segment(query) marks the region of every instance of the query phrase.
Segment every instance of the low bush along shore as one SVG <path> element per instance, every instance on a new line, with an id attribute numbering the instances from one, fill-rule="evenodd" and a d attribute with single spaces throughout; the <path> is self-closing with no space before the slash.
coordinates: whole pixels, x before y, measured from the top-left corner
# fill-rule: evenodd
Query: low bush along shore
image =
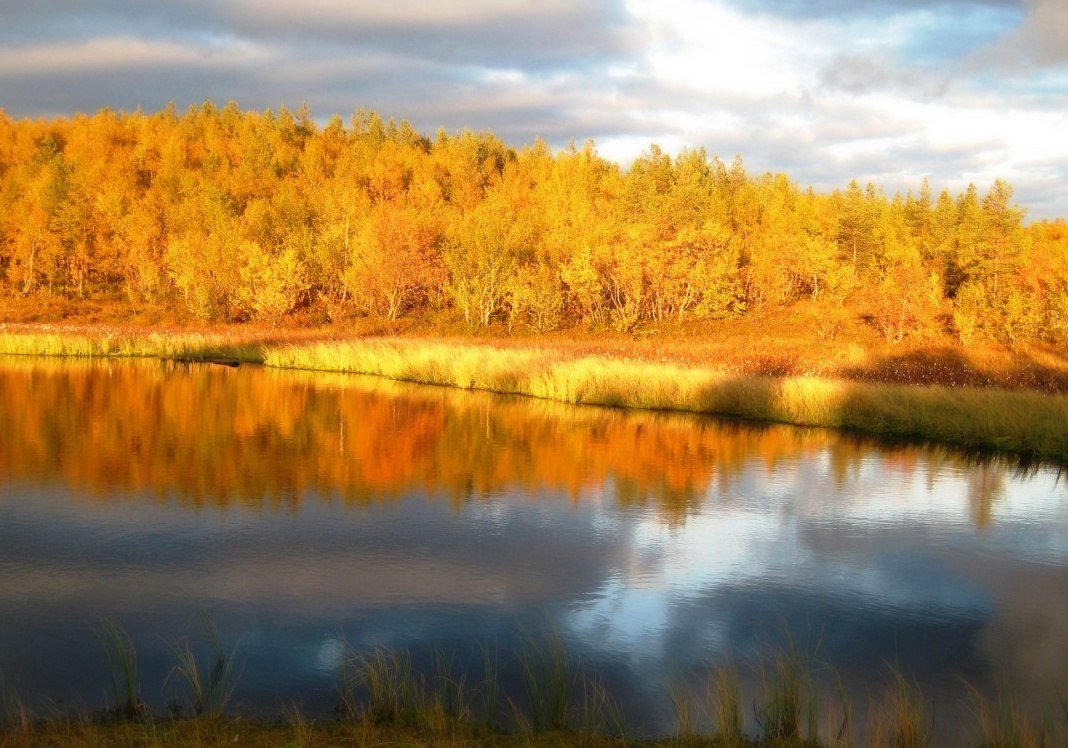
<path id="1" fill-rule="evenodd" d="M 562 345 L 496 345 L 489 341 L 451 340 L 403 337 L 368 337 L 320 341 L 293 333 L 275 335 L 234 332 L 169 332 L 43 327 L 0 332 L 0 353 L 67 356 L 151 357 L 176 360 L 261 363 L 272 367 L 359 373 L 406 381 L 522 395 L 571 403 L 716 414 L 800 425 L 848 429 L 903 438 L 929 439 L 974 449 L 1003 450 L 1030 457 L 1068 463 L 1068 395 L 991 387 L 897 384 L 815 376 L 767 376 L 694 363 L 658 361 Z"/>

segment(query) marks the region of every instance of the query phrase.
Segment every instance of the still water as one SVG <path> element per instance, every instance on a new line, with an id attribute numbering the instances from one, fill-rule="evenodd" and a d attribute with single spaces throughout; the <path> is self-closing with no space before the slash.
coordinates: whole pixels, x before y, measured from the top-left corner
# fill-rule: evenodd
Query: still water
<path id="1" fill-rule="evenodd" d="M 0 360 L 0 684 L 38 712 L 99 710 L 108 700 L 109 675 L 95 631 L 104 618 L 128 631 L 140 658 L 142 696 L 158 710 L 181 696 L 172 671 L 178 644 L 205 645 L 205 615 L 237 654 L 239 674 L 232 710 L 273 715 L 296 704 L 305 714 L 328 714 L 337 701 L 337 671 L 346 650 L 386 645 L 421 656 L 446 650 L 462 661 L 488 648 L 499 654 L 505 687 L 524 639 L 555 631 L 582 668 L 605 684 L 637 728 L 651 734 L 674 729 L 670 692 L 729 661 L 739 670 L 745 705 L 752 704 L 759 661 L 790 645 L 842 681 L 856 712 L 879 700 L 892 663 L 921 687 L 942 735 L 952 734 L 974 709 L 968 687 L 1043 704 L 1068 683 L 1068 486 L 1056 467 L 970 457 L 939 447 L 887 444 L 837 433 L 670 414 L 631 413 L 396 384 L 356 377 L 144 362 L 71 362 L 10 358 Z"/>

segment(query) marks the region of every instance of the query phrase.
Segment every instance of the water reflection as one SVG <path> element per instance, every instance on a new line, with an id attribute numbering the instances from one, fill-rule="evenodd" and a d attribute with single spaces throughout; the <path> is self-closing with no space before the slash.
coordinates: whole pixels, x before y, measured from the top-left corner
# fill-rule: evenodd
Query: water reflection
<path id="1" fill-rule="evenodd" d="M 102 501 L 142 492 L 193 506 L 295 507 L 314 494 L 360 505 L 398 499 L 414 490 L 460 503 L 497 494 L 564 492 L 574 500 L 611 482 L 613 498 L 624 505 L 654 504 L 667 522 L 679 521 L 714 492 L 729 500 L 733 483 L 755 472 L 774 481 L 805 479 L 798 469 L 807 460 L 819 456 L 818 479 L 840 489 L 877 463 L 880 469 L 908 480 L 921 464 L 929 486 L 941 476 L 966 474 L 975 522 L 985 524 L 1002 493 L 1004 477 L 1020 467 L 1003 460 L 982 460 L 939 447 L 898 447 L 823 430 L 737 423 L 667 414 L 631 413 L 412 386 L 360 377 L 143 362 L 8 360 L 1 364 L 0 429 L 19 436 L 0 452 L 0 480 L 57 483 Z"/>
<path id="2" fill-rule="evenodd" d="M 678 415 L 625 413 L 327 375 L 144 362 L 47 362 L 15 359 L 0 367 L 0 569 L 0 670 L 25 696 L 98 706 L 106 674 L 91 629 L 100 615 L 123 623 L 142 649 L 147 699 L 168 700 L 162 682 L 172 663 L 174 640 L 198 635 L 198 610 L 207 610 L 222 631 L 241 635 L 245 670 L 238 696 L 244 708 L 276 712 L 280 699 L 327 711 L 334 698 L 332 679 L 340 641 L 388 643 L 418 651 L 472 648 L 490 639 L 509 652 L 520 629 L 546 623 L 558 628 L 587 665 L 597 668 L 647 730 L 670 728 L 666 682 L 729 657 L 742 662 L 788 637 L 835 666 L 860 703 L 882 682 L 885 662 L 897 662 L 920 680 L 944 717 L 963 710 L 961 678 L 984 690 L 1009 683 L 1022 699 L 1044 700 L 1068 670 L 1068 512 L 1056 469 L 972 457 L 937 447 L 883 444 L 826 431 L 740 424 Z"/>

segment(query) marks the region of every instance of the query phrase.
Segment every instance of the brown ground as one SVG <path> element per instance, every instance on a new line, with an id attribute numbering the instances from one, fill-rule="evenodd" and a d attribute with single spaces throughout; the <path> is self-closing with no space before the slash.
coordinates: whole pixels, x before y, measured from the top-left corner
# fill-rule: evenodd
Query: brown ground
<path id="1" fill-rule="evenodd" d="M 0 299 L 0 331 L 140 334 L 146 330 L 183 332 L 196 331 L 225 333 L 237 342 L 298 342 L 382 335 L 441 339 L 506 347 L 545 346 L 565 352 L 568 356 L 597 355 L 723 368 L 742 374 L 793 375 L 807 374 L 872 382 L 1027 389 L 1048 393 L 1068 393 L 1068 353 L 1043 343 L 1014 349 L 987 341 L 965 348 L 950 333 L 932 332 L 895 344 L 888 343 L 860 316 L 847 309 L 833 310 L 804 303 L 738 318 L 688 325 L 669 323 L 651 325 L 634 333 L 572 329 L 539 334 L 524 330 L 507 331 L 502 325 L 475 329 L 452 320 L 403 319 L 393 322 L 356 318 L 327 326 L 309 317 L 296 318 L 279 327 L 253 323 L 211 325 L 169 315 L 154 308 L 134 309 L 125 304 L 104 301 L 30 300 Z"/>

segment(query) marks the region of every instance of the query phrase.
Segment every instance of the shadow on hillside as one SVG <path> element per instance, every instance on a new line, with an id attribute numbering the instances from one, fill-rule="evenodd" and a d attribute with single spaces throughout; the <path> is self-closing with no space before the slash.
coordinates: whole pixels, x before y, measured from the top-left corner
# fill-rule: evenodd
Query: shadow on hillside
<path id="1" fill-rule="evenodd" d="M 905 352 L 901 354 L 883 357 L 863 365 L 845 368 L 841 370 L 842 377 L 862 381 L 917 385 L 942 385 L 956 387 L 996 387 L 1018 390 L 1033 390 L 1046 393 L 1068 393 L 1068 369 L 1058 369 L 1039 362 L 1028 354 L 1018 353 L 1010 365 L 979 366 L 958 348 L 934 347 Z"/>

